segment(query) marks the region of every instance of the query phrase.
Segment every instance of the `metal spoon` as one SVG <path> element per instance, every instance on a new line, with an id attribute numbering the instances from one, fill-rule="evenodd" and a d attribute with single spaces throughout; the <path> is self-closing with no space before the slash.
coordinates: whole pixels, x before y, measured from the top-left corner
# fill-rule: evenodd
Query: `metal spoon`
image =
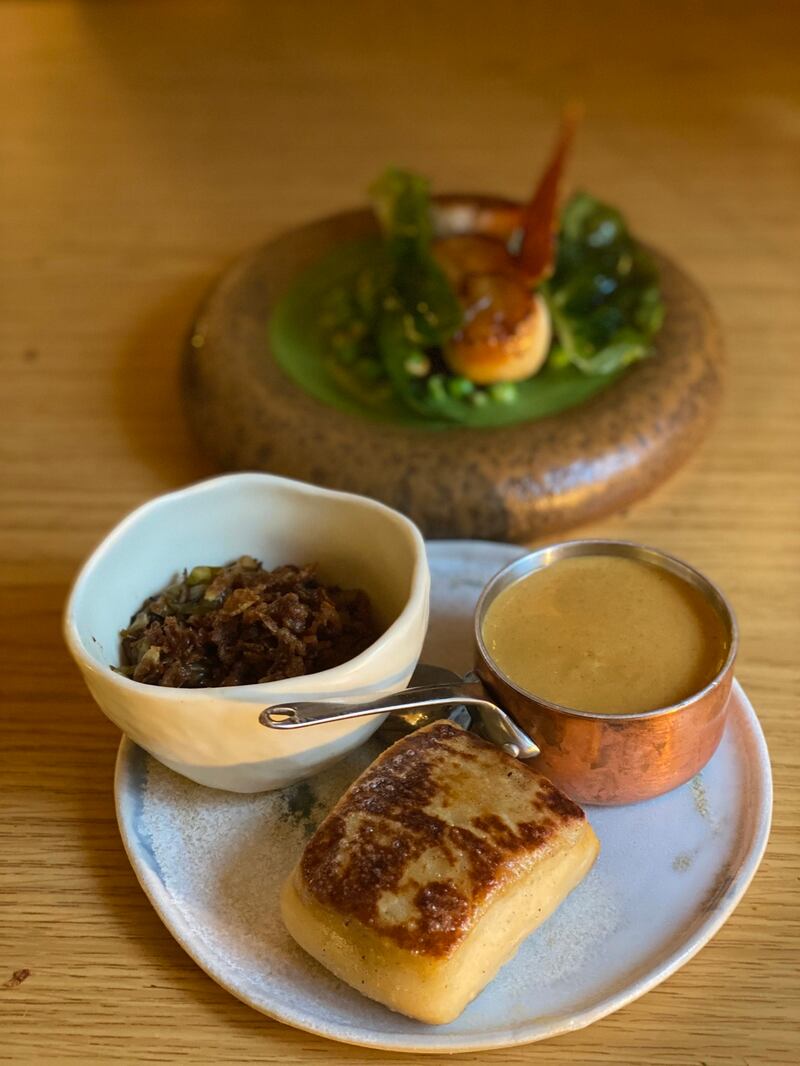
<path id="1" fill-rule="evenodd" d="M 490 699 L 476 675 L 470 673 L 464 678 L 441 668 L 422 665 L 412 678 L 412 688 L 369 702 L 358 704 L 341 702 L 299 701 L 265 708 L 259 716 L 260 723 L 268 728 L 281 729 L 302 728 L 331 721 L 377 714 L 387 714 L 404 722 L 408 732 L 448 715 L 457 719 L 467 712 L 469 723 L 475 731 L 513 757 L 528 758 L 539 754 L 539 749 L 530 737 L 516 725 L 506 713 Z"/>

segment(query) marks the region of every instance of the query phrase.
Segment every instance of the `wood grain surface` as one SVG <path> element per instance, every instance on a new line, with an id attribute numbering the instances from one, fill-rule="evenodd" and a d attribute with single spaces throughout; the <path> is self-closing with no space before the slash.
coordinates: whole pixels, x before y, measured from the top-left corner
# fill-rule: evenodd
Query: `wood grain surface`
<path id="1" fill-rule="evenodd" d="M 590 1029 L 538 1045 L 462 1058 L 466 1062 L 769 1066 L 800 1061 L 800 744 L 797 727 L 800 632 L 800 63 L 800 7 L 795 3 L 494 3 L 3 3 L 0 18 L 2 424 L 0 648 L 2 652 L 0 859 L 0 1060 L 17 1063 L 405 1063 L 404 1057 L 338 1046 L 276 1024 L 236 1002 L 196 968 L 159 923 L 128 866 L 113 819 L 112 770 L 119 735 L 94 707 L 61 643 L 58 615 L 80 559 L 127 510 L 153 494 L 210 473 L 190 440 L 178 407 L 176 369 L 184 329 L 209 282 L 234 256 L 285 227 L 357 203 L 367 182 L 390 160 L 419 168 L 444 187 L 520 195 L 529 188 L 563 99 L 580 95 L 589 108 L 573 168 L 574 181 L 623 206 L 640 233 L 678 260 L 705 285 L 720 315 L 730 355 L 729 386 L 721 417 L 699 453 L 651 499 L 585 532 L 646 540 L 685 557 L 722 584 L 739 612 L 743 640 L 738 674 L 761 716 L 775 765 L 775 824 L 764 864 L 739 909 L 710 945 L 662 987 Z"/>

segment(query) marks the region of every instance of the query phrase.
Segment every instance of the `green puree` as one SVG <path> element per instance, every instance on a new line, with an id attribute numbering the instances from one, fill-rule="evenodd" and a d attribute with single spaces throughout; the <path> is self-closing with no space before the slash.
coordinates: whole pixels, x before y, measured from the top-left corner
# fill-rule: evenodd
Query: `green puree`
<path id="1" fill-rule="evenodd" d="M 414 411 L 388 388 L 365 380 L 362 391 L 354 383 L 354 375 L 343 371 L 339 362 L 330 352 L 330 331 L 325 322 L 323 310 L 332 292 L 339 290 L 352 291 L 358 277 L 366 271 L 379 271 L 384 253 L 383 238 L 377 237 L 342 243 L 305 271 L 293 284 L 274 309 L 269 326 L 272 352 L 279 365 L 295 382 L 318 400 L 347 412 L 380 421 L 432 430 L 461 427 L 480 428 L 500 427 L 553 415 L 583 402 L 615 382 L 624 371 L 589 376 L 572 364 L 554 366 L 552 360 L 534 377 L 517 385 L 515 397 L 509 401 L 487 403 L 482 406 L 465 406 L 461 421 L 438 420 Z"/>
<path id="2" fill-rule="evenodd" d="M 281 368 L 317 399 L 346 411 L 385 422 L 436 430 L 455 425 L 471 428 L 500 427 L 553 415 L 590 398 L 612 384 L 630 364 L 649 356 L 664 315 L 656 271 L 648 254 L 631 236 L 619 211 L 582 192 L 573 196 L 561 213 L 555 269 L 539 290 L 548 307 L 553 327 L 553 343 L 544 368 L 526 382 L 479 385 L 452 372 L 443 356 L 447 343 L 464 324 L 464 310 L 433 252 L 434 231 L 427 182 L 418 175 L 390 168 L 369 189 L 382 235 L 340 245 L 301 275 L 275 310 L 271 323 L 272 350 Z"/>

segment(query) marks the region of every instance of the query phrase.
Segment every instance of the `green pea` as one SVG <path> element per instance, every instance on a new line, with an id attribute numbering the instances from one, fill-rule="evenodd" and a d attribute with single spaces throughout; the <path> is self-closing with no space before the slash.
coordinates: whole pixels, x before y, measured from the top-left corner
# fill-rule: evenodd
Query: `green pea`
<path id="1" fill-rule="evenodd" d="M 433 374 L 427 380 L 426 385 L 429 396 L 433 399 L 442 399 L 446 397 L 445 381 L 443 375 L 439 374 Z"/>
<path id="2" fill-rule="evenodd" d="M 489 396 L 484 390 L 476 389 L 470 396 L 470 402 L 476 407 L 484 407 L 489 401 Z"/>
<path id="3" fill-rule="evenodd" d="M 549 357 L 549 364 L 555 368 L 562 368 L 568 366 L 570 363 L 570 359 L 569 355 L 565 349 L 557 345 L 553 350 Z"/>
<path id="4" fill-rule="evenodd" d="M 413 377 L 425 377 L 430 373 L 431 367 L 430 359 L 422 352 L 418 351 L 410 354 L 404 361 L 403 366 L 406 372 Z"/>
<path id="5" fill-rule="evenodd" d="M 498 382 L 490 386 L 488 391 L 491 399 L 497 403 L 506 404 L 511 404 L 517 399 L 518 391 L 516 385 L 511 382 Z"/>
<path id="6" fill-rule="evenodd" d="M 471 395 L 475 389 L 474 383 L 465 377 L 458 376 L 447 379 L 447 390 L 452 397 L 458 399 L 465 398 Z"/>

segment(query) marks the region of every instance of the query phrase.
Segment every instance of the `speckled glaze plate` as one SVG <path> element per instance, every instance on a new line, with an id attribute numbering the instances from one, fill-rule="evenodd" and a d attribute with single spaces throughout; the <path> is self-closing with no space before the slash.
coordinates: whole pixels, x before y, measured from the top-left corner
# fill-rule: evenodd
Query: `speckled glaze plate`
<path id="1" fill-rule="evenodd" d="M 348 1043 L 407 1052 L 466 1052 L 532 1042 L 589 1025 L 644 994 L 682 966 L 717 932 L 742 897 L 759 864 L 769 833 L 772 793 L 768 752 L 755 712 L 737 682 L 728 726 L 719 749 L 704 770 L 689 784 L 655 800 L 627 807 L 587 809 L 602 845 L 595 868 L 552 917 L 524 943 L 518 954 L 456 1021 L 440 1028 L 415 1022 L 366 999 L 331 976 L 292 942 L 280 923 L 277 892 L 313 828 L 349 782 L 379 750 L 375 740 L 320 776 L 281 792 L 247 796 L 206 789 L 175 775 L 125 738 L 119 749 L 115 787 L 119 826 L 129 858 L 146 894 L 175 939 L 214 980 L 253 1008 L 306 1031 Z M 442 541 L 428 545 L 433 579 L 431 626 L 424 658 L 456 670 L 468 669 L 471 655 L 471 613 L 486 580 L 521 552 L 510 545 Z"/>
<path id="2" fill-rule="evenodd" d="M 651 490 L 677 468 L 699 444 L 716 409 L 721 392 L 724 359 L 719 329 L 706 297 L 692 278 L 666 256 L 651 248 L 660 273 L 666 316 L 653 357 L 631 367 L 622 378 L 589 400 L 552 416 L 495 429 L 426 430 L 359 416 L 318 401 L 289 378 L 269 352 L 269 327 L 273 309 L 298 275 L 338 245 L 376 231 L 370 211 L 344 212 L 286 232 L 238 259 L 214 284 L 193 324 L 183 364 L 183 391 L 188 419 L 202 447 L 226 470 L 262 470 L 376 498 L 409 515 L 428 537 L 458 537 L 516 541 L 550 535 L 627 505 Z M 460 230 L 474 215 L 475 197 L 435 197 L 449 233 Z"/>

